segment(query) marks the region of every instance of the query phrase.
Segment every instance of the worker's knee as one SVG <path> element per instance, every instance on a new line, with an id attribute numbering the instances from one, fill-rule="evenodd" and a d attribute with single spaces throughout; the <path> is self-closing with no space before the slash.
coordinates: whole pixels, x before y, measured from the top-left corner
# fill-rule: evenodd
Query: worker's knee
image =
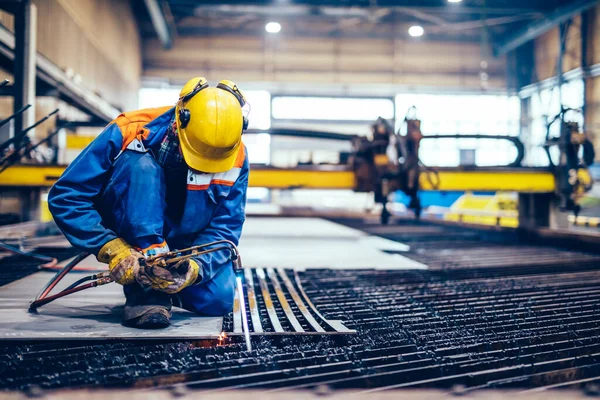
<path id="1" fill-rule="evenodd" d="M 234 296 L 234 292 L 225 291 L 221 291 L 221 292 L 209 297 L 205 303 L 202 308 L 204 310 L 203 314 L 207 315 L 216 316 L 222 316 L 226 315 L 232 311 L 233 307 Z"/>
<path id="2" fill-rule="evenodd" d="M 235 286 L 234 281 L 228 281 L 218 286 L 208 285 L 198 285 L 189 287 L 185 289 L 177 295 L 178 299 L 174 303 L 180 302 L 181 307 L 198 314 L 209 316 L 223 316 L 232 311 L 235 291 Z"/>

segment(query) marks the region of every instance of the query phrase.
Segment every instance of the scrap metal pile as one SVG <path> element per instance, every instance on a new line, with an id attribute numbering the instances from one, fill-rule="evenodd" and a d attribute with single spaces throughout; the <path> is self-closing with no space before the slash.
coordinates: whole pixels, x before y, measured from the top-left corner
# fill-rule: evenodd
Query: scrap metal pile
<path id="1" fill-rule="evenodd" d="M 483 388 L 579 387 L 600 379 L 600 263 L 600 254 L 520 243 L 511 235 L 420 223 L 384 227 L 353 222 L 354 226 L 411 244 L 411 250 L 404 254 L 431 265 L 432 270 L 306 270 L 298 275 L 305 292 L 325 318 L 344 321 L 347 328 L 358 330 L 356 335 L 298 336 L 253 336 L 254 351 L 248 353 L 241 337 L 225 338 L 221 346 L 191 341 L 129 342 L 4 342 L 0 344 L 0 387 L 11 389 L 75 387 L 86 386 L 150 388 L 155 387 L 182 387 L 221 390 L 229 388 L 266 388 L 277 389 L 308 388 L 324 385 L 331 388 L 355 388 L 370 390 L 411 387 L 453 388 L 462 391 Z M 266 327 L 269 323 L 267 312 L 259 315 Z M 230 330 L 234 320 L 231 315 L 224 323 Z M 3 261 L 0 269 L 11 268 L 7 261 Z M 278 309 L 281 319 L 285 313 Z"/>

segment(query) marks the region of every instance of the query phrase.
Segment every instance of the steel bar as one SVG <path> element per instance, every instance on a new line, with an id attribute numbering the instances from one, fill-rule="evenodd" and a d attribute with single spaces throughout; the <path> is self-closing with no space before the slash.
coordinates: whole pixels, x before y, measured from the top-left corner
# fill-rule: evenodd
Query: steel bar
<path id="1" fill-rule="evenodd" d="M 234 297 L 233 316 L 233 333 L 239 334 L 243 333 L 242 320 L 242 309 L 240 297 L 242 293 L 238 290 L 236 281 L 236 288 Z"/>
<path id="2" fill-rule="evenodd" d="M 262 333 L 263 331 L 258 308 L 254 285 L 254 281 L 251 269 L 245 269 L 244 272 L 247 285 L 247 289 L 248 305 L 250 310 L 250 314 L 252 323 L 253 333 Z"/>
<path id="3" fill-rule="evenodd" d="M 296 305 L 304 317 L 316 332 L 326 332 L 321 326 L 315 319 L 311 314 L 298 294 L 293 284 L 287 275 L 284 269 L 278 269 L 277 271 L 283 282 L 285 286 L 290 294 Z"/>
<path id="4" fill-rule="evenodd" d="M 252 351 L 249 329 L 246 310 L 245 303 L 243 287 L 242 277 L 241 273 L 236 276 L 236 284 L 237 288 L 239 305 L 242 322 L 242 330 L 244 334 L 246 344 L 246 348 L 248 352 Z"/>
<path id="5" fill-rule="evenodd" d="M 329 320 L 322 315 L 317 309 L 309 298 L 304 290 L 297 271 L 294 271 L 295 281 L 298 288 L 304 299 L 311 309 L 317 316 L 334 330 L 340 333 L 356 333 L 356 331 L 351 329 L 347 329 L 340 321 L 336 320 Z"/>
<path id="6" fill-rule="evenodd" d="M 304 329 L 296 317 L 289 304 L 286 298 L 276 274 L 274 268 L 268 268 L 267 273 L 269 277 L 275 291 L 277 297 L 280 303 L 287 318 L 296 332 L 304 332 Z"/>
<path id="7" fill-rule="evenodd" d="M 17 115 L 21 114 L 31 107 L 31 104 L 26 104 L 26 105 L 16 111 L 11 115 L 0 122 L 0 127 L 4 126 L 5 124 L 9 122 L 13 119 L 16 118 Z M 3 143 L 0 148 L 2 151 L 6 148 L 9 147 Z M 12 138 L 5 142 L 6 143 L 12 143 Z"/>
<path id="8" fill-rule="evenodd" d="M 262 295 L 269 318 L 275 332 L 284 332 L 283 328 L 275 311 L 266 280 L 265 271 L 261 268 L 257 268 L 256 271 L 257 276 Z"/>

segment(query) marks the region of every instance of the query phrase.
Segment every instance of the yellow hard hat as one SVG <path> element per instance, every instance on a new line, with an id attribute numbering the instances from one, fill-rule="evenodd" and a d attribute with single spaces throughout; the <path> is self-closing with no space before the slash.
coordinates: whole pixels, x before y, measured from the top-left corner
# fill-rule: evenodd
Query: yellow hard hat
<path id="1" fill-rule="evenodd" d="M 210 88 L 205 78 L 193 78 L 184 85 L 176 108 L 176 120 L 182 153 L 185 160 L 189 167 L 199 171 L 211 173 L 225 172 L 233 167 L 239 151 L 243 130 L 247 128 L 247 121 L 242 112 L 242 108 L 245 104 L 245 98 L 234 83 L 230 81 L 221 81 L 216 88 Z"/>

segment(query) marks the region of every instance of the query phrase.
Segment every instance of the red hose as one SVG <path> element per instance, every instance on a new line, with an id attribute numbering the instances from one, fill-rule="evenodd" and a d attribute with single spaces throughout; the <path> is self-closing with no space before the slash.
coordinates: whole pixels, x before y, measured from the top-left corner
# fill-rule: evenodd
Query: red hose
<path id="1" fill-rule="evenodd" d="M 43 297 L 38 300 L 33 301 L 30 305 L 30 310 L 34 310 L 39 307 L 51 302 L 59 298 L 81 291 L 90 288 L 98 286 L 97 282 L 95 281 L 67 290 L 63 291 L 54 295 L 47 297 Z"/>

